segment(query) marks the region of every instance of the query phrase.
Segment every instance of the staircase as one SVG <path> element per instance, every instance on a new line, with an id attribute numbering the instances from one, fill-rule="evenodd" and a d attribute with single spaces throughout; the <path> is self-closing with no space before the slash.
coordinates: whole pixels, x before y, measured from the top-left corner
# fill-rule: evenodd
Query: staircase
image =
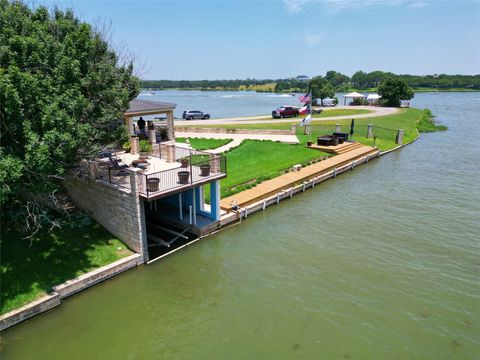
<path id="1" fill-rule="evenodd" d="M 309 148 L 315 149 L 324 152 L 331 153 L 337 155 L 343 154 L 350 151 L 361 148 L 363 146 L 365 146 L 358 142 L 345 142 L 342 144 L 340 144 L 336 146 L 328 146 L 316 145 L 312 144 Z"/>

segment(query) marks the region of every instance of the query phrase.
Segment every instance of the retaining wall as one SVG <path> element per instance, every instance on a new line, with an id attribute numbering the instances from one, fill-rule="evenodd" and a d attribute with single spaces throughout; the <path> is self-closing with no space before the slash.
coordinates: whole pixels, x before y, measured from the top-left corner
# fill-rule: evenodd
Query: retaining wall
<path id="1" fill-rule="evenodd" d="M 5 314 L 0 317 L 0 332 L 19 323 L 51 309 L 61 304 L 61 300 L 73 294 L 86 289 L 98 283 L 143 263 L 143 257 L 139 254 L 134 254 L 80 276 L 74 279 L 53 287 L 51 293 L 20 308 Z"/>
<path id="2" fill-rule="evenodd" d="M 380 153 L 378 152 L 373 154 L 369 154 L 346 164 L 335 169 L 319 175 L 311 180 L 303 182 L 303 183 L 281 191 L 276 194 L 264 199 L 244 207 L 235 212 L 227 214 L 221 217 L 218 227 L 219 229 L 231 223 L 240 222 L 251 214 L 266 209 L 266 207 L 277 204 L 281 201 L 289 198 L 298 193 L 314 187 L 315 185 L 331 178 L 333 178 L 342 173 L 353 169 L 359 165 L 368 162 L 370 159 L 379 157 Z"/>
<path id="3" fill-rule="evenodd" d="M 137 194 L 130 189 L 112 185 L 101 180 L 96 180 L 85 177 L 80 178 L 71 176 L 64 182 L 69 194 L 77 206 L 93 218 L 123 242 L 132 250 L 143 255 L 148 254 L 143 235 L 144 225 L 142 220 L 143 212 L 143 205 Z"/>

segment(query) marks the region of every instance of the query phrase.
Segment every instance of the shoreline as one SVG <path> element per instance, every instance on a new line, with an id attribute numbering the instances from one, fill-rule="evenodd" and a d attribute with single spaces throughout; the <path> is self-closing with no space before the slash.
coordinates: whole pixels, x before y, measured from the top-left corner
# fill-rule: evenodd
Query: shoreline
<path id="1" fill-rule="evenodd" d="M 259 91 L 259 90 L 250 89 L 227 88 L 223 89 L 207 88 L 146 88 L 142 87 L 140 91 L 205 91 L 205 92 L 209 91 L 218 92 L 222 91 L 243 92 L 268 93 L 289 94 L 289 93 L 300 94 L 302 93 L 302 91 L 298 92 L 298 89 L 277 91 L 263 90 Z M 456 92 L 480 92 L 480 89 L 460 88 L 449 88 L 445 89 L 427 88 L 411 88 L 416 93 L 432 93 L 449 92 L 447 93 Z M 378 91 L 375 89 L 359 89 L 353 88 L 345 91 L 337 92 L 339 93 L 356 91 L 357 92 L 374 93 Z"/>
<path id="2" fill-rule="evenodd" d="M 11 311 L 0 316 L 0 333 L 21 323 L 46 312 L 62 304 L 62 300 L 94 286 L 111 278 L 142 265 L 147 265 L 153 263 L 197 242 L 228 228 L 239 224 L 247 219 L 249 215 L 266 210 L 267 207 L 278 204 L 282 201 L 291 198 L 298 193 L 302 193 L 308 189 L 312 189 L 317 185 L 325 181 L 336 178 L 336 176 L 348 171 L 353 171 L 357 165 L 367 164 L 370 160 L 377 159 L 381 156 L 400 149 L 412 143 L 421 136 L 417 129 L 417 137 L 407 143 L 386 151 L 376 151 L 354 159 L 332 170 L 328 170 L 315 176 L 306 182 L 281 190 L 277 193 L 266 198 L 248 205 L 235 212 L 226 213 L 219 221 L 218 225 L 211 229 L 204 235 L 158 258 L 153 259 L 146 263 L 139 261 L 141 254 L 135 254 L 84 274 L 78 277 L 52 287 L 52 292 L 17 309 Z M 65 288 L 72 289 L 65 292 Z"/>

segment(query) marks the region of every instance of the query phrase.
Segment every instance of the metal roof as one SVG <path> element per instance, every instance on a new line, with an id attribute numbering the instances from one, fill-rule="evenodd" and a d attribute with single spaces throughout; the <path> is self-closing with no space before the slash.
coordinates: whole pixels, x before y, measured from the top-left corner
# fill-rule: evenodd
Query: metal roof
<path id="1" fill-rule="evenodd" d="M 163 102 L 147 100 L 134 99 L 130 101 L 128 110 L 125 113 L 125 115 L 145 113 L 151 114 L 157 111 L 162 112 L 166 110 L 172 110 L 176 108 L 176 104 L 172 103 Z"/>

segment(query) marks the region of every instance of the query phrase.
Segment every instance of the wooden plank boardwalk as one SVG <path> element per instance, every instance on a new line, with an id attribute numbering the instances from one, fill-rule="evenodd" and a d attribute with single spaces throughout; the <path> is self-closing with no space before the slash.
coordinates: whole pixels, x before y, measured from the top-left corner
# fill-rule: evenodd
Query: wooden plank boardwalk
<path id="1" fill-rule="evenodd" d="M 220 206 L 222 210 L 228 211 L 232 211 L 232 204 L 236 204 L 240 208 L 270 197 L 282 191 L 290 188 L 305 181 L 308 181 L 325 173 L 332 171 L 337 168 L 345 165 L 357 159 L 374 154 L 378 154 L 378 149 L 356 143 L 357 145 L 351 148 L 351 150 L 327 159 L 306 167 L 296 172 L 290 172 L 270 180 L 268 180 L 252 188 L 231 196 L 225 198 L 220 201 Z"/>

